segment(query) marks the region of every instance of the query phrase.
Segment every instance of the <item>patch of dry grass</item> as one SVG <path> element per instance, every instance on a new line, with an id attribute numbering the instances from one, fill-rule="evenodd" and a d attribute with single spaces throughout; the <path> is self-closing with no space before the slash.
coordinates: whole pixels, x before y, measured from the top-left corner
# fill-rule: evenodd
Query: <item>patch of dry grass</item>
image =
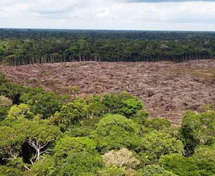
<path id="1" fill-rule="evenodd" d="M 210 80 L 208 81 L 215 79 L 215 68 L 194 68 L 178 67 L 170 67 L 166 69 L 171 72 L 171 73 L 187 75 L 188 74 L 193 77 L 202 78 L 200 79 Z"/>

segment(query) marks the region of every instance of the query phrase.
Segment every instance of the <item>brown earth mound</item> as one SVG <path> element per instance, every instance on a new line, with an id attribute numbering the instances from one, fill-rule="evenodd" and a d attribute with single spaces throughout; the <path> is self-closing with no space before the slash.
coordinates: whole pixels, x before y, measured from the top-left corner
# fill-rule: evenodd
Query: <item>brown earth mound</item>
<path id="1" fill-rule="evenodd" d="M 14 82 L 19 83 L 25 86 L 38 86 L 42 87 L 46 90 L 61 93 L 66 93 L 75 94 L 74 87 L 79 87 L 78 95 L 82 95 L 112 93 L 120 92 L 124 90 L 140 97 L 145 104 L 146 110 L 150 112 L 150 117 L 166 117 L 171 120 L 174 124 L 180 124 L 181 117 L 186 110 L 200 110 L 202 105 L 207 104 L 211 104 L 215 105 L 215 59 L 211 60 L 199 60 L 186 62 L 182 63 L 162 62 L 148 63 L 144 62 L 126 63 L 89 62 L 57 63 L 50 63 L 46 64 L 30 65 L 9 67 L 0 65 L 0 71 L 6 75 L 8 79 Z"/>

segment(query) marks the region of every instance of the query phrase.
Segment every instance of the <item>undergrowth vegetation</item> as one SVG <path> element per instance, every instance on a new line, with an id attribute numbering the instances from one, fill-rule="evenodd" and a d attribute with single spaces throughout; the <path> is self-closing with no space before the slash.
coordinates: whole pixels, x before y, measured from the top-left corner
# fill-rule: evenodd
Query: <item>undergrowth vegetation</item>
<path id="1" fill-rule="evenodd" d="M 103 96 L 97 96 L 77 97 L 73 101 L 68 97 L 45 91 L 39 88 L 26 88 L 19 85 L 13 84 L 6 80 L 4 76 L 0 74 L 0 175 L 3 176 L 35 175 L 40 176 L 48 175 L 53 176 L 110 176 L 211 176 L 215 174 L 215 111 L 211 109 L 201 113 L 189 111 L 184 116 L 180 127 L 172 126 L 168 120 L 163 118 L 157 118 L 149 119 L 143 104 L 139 98 L 124 92 L 120 94 L 107 94 Z"/>

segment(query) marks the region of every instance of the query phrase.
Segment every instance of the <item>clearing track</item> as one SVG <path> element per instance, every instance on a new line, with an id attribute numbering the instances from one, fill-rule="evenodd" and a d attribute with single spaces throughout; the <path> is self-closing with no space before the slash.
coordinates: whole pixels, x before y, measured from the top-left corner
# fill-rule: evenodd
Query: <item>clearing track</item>
<path id="1" fill-rule="evenodd" d="M 181 63 L 163 62 L 156 62 L 152 63 L 142 62 L 127 63 L 123 62 L 118 63 L 108 62 L 84 62 L 62 63 L 52 63 L 32 65 L 16 66 L 10 67 L 0 65 L 0 72 L 4 73 L 9 80 L 23 85 L 32 87 L 39 86 L 46 90 L 64 94 L 64 93 L 75 94 L 69 88 L 72 86 L 78 86 L 79 90 L 78 95 L 82 96 L 92 94 L 117 93 L 117 92 L 126 91 L 140 97 L 144 102 L 146 110 L 150 112 L 150 117 L 165 117 L 171 120 L 176 125 L 180 124 L 181 118 L 186 110 L 194 110 L 201 111 L 202 105 L 207 104 L 211 104 L 215 105 L 215 60 L 198 60 Z"/>

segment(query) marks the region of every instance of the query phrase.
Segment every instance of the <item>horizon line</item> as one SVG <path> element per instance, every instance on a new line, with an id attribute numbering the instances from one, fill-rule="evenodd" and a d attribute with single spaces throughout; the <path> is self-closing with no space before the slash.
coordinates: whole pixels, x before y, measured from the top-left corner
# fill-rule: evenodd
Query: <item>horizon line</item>
<path id="1" fill-rule="evenodd" d="M 214 31 L 208 30 L 164 30 L 160 29 L 156 30 L 154 29 L 150 30 L 150 29 L 145 30 L 143 29 L 144 30 L 136 29 L 99 29 L 93 28 L 95 29 L 87 28 L 83 29 L 79 28 L 80 29 L 76 28 L 46 28 L 30 27 L 0 27 L 0 30 L 11 30 L 9 29 L 16 30 L 67 30 L 67 31 L 71 30 L 76 31 L 74 30 L 79 31 L 129 31 L 146 32 L 210 32 L 214 33 L 215 31 L 214 29 Z"/>

